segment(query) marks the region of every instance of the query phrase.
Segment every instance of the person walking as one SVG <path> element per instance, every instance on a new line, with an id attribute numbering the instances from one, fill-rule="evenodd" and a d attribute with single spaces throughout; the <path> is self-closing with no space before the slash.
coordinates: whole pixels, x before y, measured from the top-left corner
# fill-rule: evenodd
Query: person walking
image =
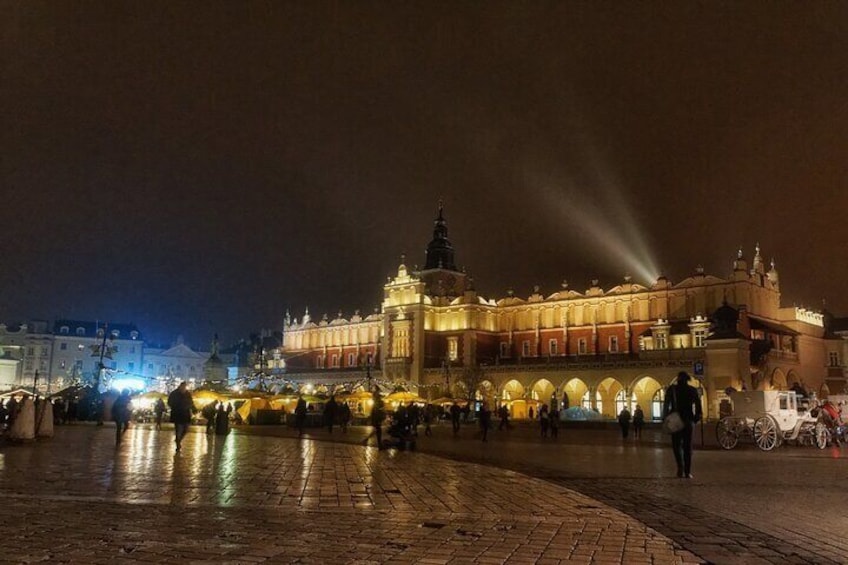
<path id="1" fill-rule="evenodd" d="M 546 438 L 548 437 L 549 423 L 549 410 L 547 404 L 543 404 L 539 411 L 540 427 L 541 437 Z"/>
<path id="2" fill-rule="evenodd" d="M 168 398 L 168 403 L 171 413 L 171 422 L 174 423 L 176 448 L 177 453 L 181 451 L 181 443 L 188 430 L 193 414 L 196 410 L 194 406 L 191 394 L 187 388 L 187 384 L 184 380 L 175 390 L 171 392 Z"/>
<path id="3" fill-rule="evenodd" d="M 487 437 L 488 431 L 491 426 L 491 412 L 487 406 L 486 402 L 482 402 L 478 414 L 479 424 L 481 429 L 482 439 L 483 442 L 487 442 Z"/>
<path id="4" fill-rule="evenodd" d="M 214 420 L 215 420 L 215 427 L 214 431 L 215 435 L 228 435 L 229 431 L 229 415 L 232 409 L 232 405 L 228 404 L 225 410 L 223 402 L 219 402 L 218 406 Z"/>
<path id="5" fill-rule="evenodd" d="M 385 449 L 382 440 L 382 426 L 386 416 L 384 404 L 378 389 L 373 392 L 373 404 L 371 414 L 371 422 L 373 429 L 371 435 L 376 435 L 377 446 L 379 450 Z M 367 442 L 370 436 L 364 441 Z"/>
<path id="6" fill-rule="evenodd" d="M 558 438 L 559 418 L 559 412 L 558 408 L 552 408 L 549 414 L 549 424 L 551 436 L 553 438 Z"/>
<path id="7" fill-rule="evenodd" d="M 509 409 L 506 404 L 502 404 L 498 409 L 499 417 L 499 426 L 498 430 L 501 431 L 505 429 L 509 430 Z"/>
<path id="8" fill-rule="evenodd" d="M 452 425 L 453 435 L 456 436 L 460 429 L 460 422 L 461 410 L 459 406 L 455 400 L 450 407 L 450 413 Z"/>
<path id="9" fill-rule="evenodd" d="M 675 383 L 669 386 L 666 392 L 663 412 L 664 418 L 673 412 L 677 412 L 684 423 L 684 427 L 680 430 L 671 434 L 672 448 L 677 467 L 677 478 L 692 478 L 691 470 L 692 454 L 692 441 L 693 425 L 701 420 L 702 414 L 702 408 L 697 389 L 687 384 L 691 377 L 686 371 L 680 371 Z"/>
<path id="10" fill-rule="evenodd" d="M 304 430 L 307 412 L 307 407 L 306 402 L 302 394 L 299 394 L 297 403 L 295 409 L 295 424 L 298 431 L 298 435 L 302 437 Z"/>
<path id="11" fill-rule="evenodd" d="M 431 428 L 432 422 L 435 416 L 435 407 L 431 404 L 427 404 L 424 409 L 423 413 L 423 417 L 425 428 L 424 432 L 426 437 L 432 436 L 432 432 Z"/>
<path id="12" fill-rule="evenodd" d="M 166 405 L 162 398 L 158 398 L 156 403 L 154 407 L 155 423 L 155 430 L 161 430 L 161 427 L 164 414 L 166 410 Z"/>
<path id="13" fill-rule="evenodd" d="M 343 433 L 347 433 L 348 429 L 351 419 L 351 411 L 349 405 L 345 402 L 341 402 L 339 409 L 339 422 Z"/>
<path id="14" fill-rule="evenodd" d="M 202 415 L 206 421 L 206 426 L 205 430 L 206 434 L 212 434 L 215 430 L 217 409 L 218 401 L 212 401 L 204 406 L 201 412 Z"/>
<path id="15" fill-rule="evenodd" d="M 629 434 L 629 430 L 631 421 L 631 414 L 626 406 L 621 410 L 618 416 L 618 422 L 621 429 L 622 439 L 627 439 Z"/>
<path id="16" fill-rule="evenodd" d="M 641 435 L 642 429 L 644 425 L 644 413 L 640 405 L 637 404 L 633 414 L 633 427 L 634 439 L 641 439 Z"/>
<path id="17" fill-rule="evenodd" d="M 337 410 L 338 406 L 334 396 L 331 396 L 328 402 L 326 403 L 323 414 L 324 422 L 325 426 L 327 427 L 330 434 L 332 434 L 333 430 L 333 426 L 337 415 Z"/>
<path id="18" fill-rule="evenodd" d="M 128 428 L 131 417 L 130 394 L 129 389 L 123 389 L 120 394 L 114 402 L 112 406 L 112 415 L 116 425 L 116 446 L 120 445 L 124 434 Z"/>

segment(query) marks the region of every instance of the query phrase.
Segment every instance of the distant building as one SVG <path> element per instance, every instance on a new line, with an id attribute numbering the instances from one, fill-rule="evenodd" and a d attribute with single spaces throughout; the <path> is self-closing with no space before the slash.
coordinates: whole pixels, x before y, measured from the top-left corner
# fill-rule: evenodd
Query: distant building
<path id="1" fill-rule="evenodd" d="M 649 416 L 659 417 L 665 389 L 682 369 L 694 375 L 705 393 L 705 409 L 715 418 L 727 387 L 754 389 L 786 388 L 796 382 L 822 396 L 846 389 L 845 359 L 848 352 L 848 323 L 838 332 L 826 332 L 824 315 L 804 308 L 781 306 L 779 274 L 773 262 L 767 267 L 757 245 L 750 268 L 740 249 L 726 278 L 708 275 L 699 267 L 691 276 L 675 284 L 662 275 L 647 288 L 626 278 L 613 288 L 603 289 L 596 280 L 582 293 L 563 283 L 558 290 L 544 294 L 538 286 L 524 299 L 511 292 L 505 297 L 491 300 L 477 294 L 472 278 L 458 269 L 441 207 L 422 269 L 407 267 L 404 260 L 383 287 L 384 298 L 381 310 L 365 317 L 358 315 L 313 321 L 307 310 L 301 320 L 286 317 L 281 355 L 286 361 L 285 378 L 316 385 L 365 383 L 369 375 L 386 386 L 405 385 L 425 397 L 468 397 L 508 404 L 516 417 L 524 416 L 531 405 L 545 403 L 592 408 L 611 418 L 625 406 L 640 404 Z"/>
<path id="2" fill-rule="evenodd" d="M 208 375 L 214 375 L 218 385 L 226 385 L 227 366 L 233 362 L 233 355 L 218 354 L 212 362 L 212 372 L 206 369 L 211 357 L 210 353 L 191 349 L 180 338 L 170 347 L 146 344 L 140 331 L 134 324 L 112 323 L 78 320 L 61 319 L 51 323 L 46 321 L 0 324 L 0 391 L 21 387 L 32 389 L 38 371 L 38 388 L 41 393 L 59 390 L 73 384 L 94 382 L 102 352 L 105 372 L 103 385 L 129 383 L 140 388 L 170 390 L 184 380 L 197 387 L 207 381 Z"/>
<path id="3" fill-rule="evenodd" d="M 134 324 L 114 323 L 101 323 L 89 321 L 61 319 L 54 322 L 52 335 L 53 355 L 51 370 L 51 377 L 53 381 L 53 390 L 78 382 L 92 382 L 97 371 L 102 347 L 104 365 L 111 375 L 137 375 L 141 373 L 144 344 L 140 331 Z"/>

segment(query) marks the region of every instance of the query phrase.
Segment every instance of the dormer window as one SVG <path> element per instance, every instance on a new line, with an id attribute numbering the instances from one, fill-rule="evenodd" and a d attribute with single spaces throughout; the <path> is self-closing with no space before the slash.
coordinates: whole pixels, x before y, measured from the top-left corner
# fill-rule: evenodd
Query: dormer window
<path id="1" fill-rule="evenodd" d="M 138 339 L 139 335 L 139 332 L 134 330 L 130 332 L 130 336 L 133 341 L 134 340 Z"/>
<path id="2" fill-rule="evenodd" d="M 67 326 L 62 326 L 60 329 L 60 334 L 67 335 L 69 334 L 69 327 Z"/>
<path id="3" fill-rule="evenodd" d="M 84 336 L 85 334 L 85 329 L 82 327 L 77 327 L 75 331 L 77 336 Z"/>
<path id="4" fill-rule="evenodd" d="M 112 338 L 114 339 L 118 339 L 120 334 L 121 333 L 117 330 L 112 330 L 111 335 Z"/>

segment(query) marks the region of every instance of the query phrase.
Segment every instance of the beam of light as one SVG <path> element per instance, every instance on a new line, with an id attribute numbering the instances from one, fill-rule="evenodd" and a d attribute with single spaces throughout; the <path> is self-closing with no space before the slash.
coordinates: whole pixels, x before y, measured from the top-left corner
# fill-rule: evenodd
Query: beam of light
<path id="1" fill-rule="evenodd" d="M 593 151 L 586 163 L 589 170 L 584 179 L 564 178 L 560 179 L 546 178 L 527 179 L 541 192 L 548 209 L 555 213 L 558 221 L 574 225 L 590 235 L 590 240 L 603 255 L 616 261 L 618 265 L 650 285 L 661 275 L 648 245 L 644 234 L 637 222 L 628 203 L 626 192 L 610 170 Z"/>

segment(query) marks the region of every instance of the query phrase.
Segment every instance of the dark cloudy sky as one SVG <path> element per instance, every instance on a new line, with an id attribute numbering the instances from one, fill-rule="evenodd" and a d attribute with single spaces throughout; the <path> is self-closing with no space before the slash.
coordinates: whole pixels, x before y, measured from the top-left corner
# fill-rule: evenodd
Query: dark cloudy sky
<path id="1" fill-rule="evenodd" d="M 381 285 L 406 251 L 409 265 L 422 264 L 438 200 L 442 196 L 458 263 L 472 273 L 481 294 L 500 298 L 510 286 L 525 297 L 535 284 L 552 293 L 564 278 L 581 291 L 596 277 L 609 289 L 628 271 L 641 282 L 660 271 L 679 281 L 701 264 L 712 274 L 726 275 L 739 244 L 750 259 L 756 241 L 781 272 L 784 304 L 822 305 L 848 316 L 845 213 L 848 209 L 848 3 L 512 2 L 309 2 L 0 2 L 0 112 L 0 185 L 4 232 L 0 279 L 0 320 L 69 317 L 138 323 L 148 337 L 167 342 L 180 333 L 202 348 L 216 331 L 229 340 L 261 327 L 278 328 L 287 307 L 295 315 L 369 311 L 381 302 Z"/>

